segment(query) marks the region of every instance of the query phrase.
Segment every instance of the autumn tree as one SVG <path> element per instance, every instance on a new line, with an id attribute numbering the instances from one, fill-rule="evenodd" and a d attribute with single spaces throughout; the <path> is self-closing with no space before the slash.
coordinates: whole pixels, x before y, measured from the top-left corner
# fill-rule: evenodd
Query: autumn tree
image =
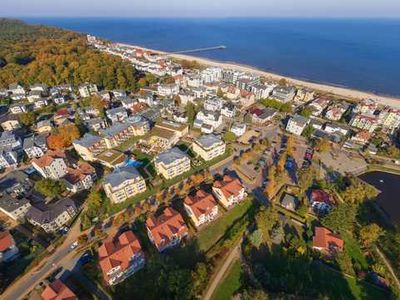
<path id="1" fill-rule="evenodd" d="M 294 140 L 293 136 L 289 136 L 287 140 L 287 149 L 286 151 L 288 156 L 293 156 L 295 148 L 294 145 Z"/>
<path id="2" fill-rule="evenodd" d="M 318 140 L 315 145 L 315 148 L 318 152 L 323 153 L 327 152 L 331 149 L 331 145 L 328 139 L 324 138 Z"/>
<path id="3" fill-rule="evenodd" d="M 348 203 L 342 203 L 332 209 L 330 213 L 322 219 L 322 224 L 326 227 L 336 232 L 343 232 L 348 231 L 352 232 L 356 221 L 357 208 L 355 205 Z"/>
<path id="4" fill-rule="evenodd" d="M 279 174 L 283 174 L 285 170 L 285 166 L 287 158 L 287 154 L 286 153 L 282 153 L 278 161 L 277 166 L 277 170 Z"/>
<path id="5" fill-rule="evenodd" d="M 365 246 L 369 246 L 377 241 L 379 237 L 383 234 L 383 229 L 378 225 L 374 223 L 361 227 L 359 234 L 360 238 L 363 242 Z"/>
<path id="6" fill-rule="evenodd" d="M 26 126 L 30 126 L 33 125 L 36 119 L 35 113 L 33 112 L 26 112 L 19 115 L 19 121 L 22 125 Z"/>
<path id="7" fill-rule="evenodd" d="M 66 125 L 62 125 L 54 130 L 48 138 L 47 141 L 49 148 L 55 150 L 59 150 L 63 149 L 72 145 L 72 142 L 80 137 L 80 133 L 78 127 L 74 124 L 68 124 Z"/>

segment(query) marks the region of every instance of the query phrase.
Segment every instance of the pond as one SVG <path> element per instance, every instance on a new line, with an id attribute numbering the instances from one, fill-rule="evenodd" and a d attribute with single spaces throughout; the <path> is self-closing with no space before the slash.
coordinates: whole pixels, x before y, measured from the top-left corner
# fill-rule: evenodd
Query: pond
<path id="1" fill-rule="evenodd" d="M 381 192 L 377 198 L 377 203 L 385 212 L 394 223 L 400 223 L 400 175 L 398 175 L 382 172 L 376 171 L 361 175 L 360 178 L 370 184 L 374 186 L 381 191 Z"/>

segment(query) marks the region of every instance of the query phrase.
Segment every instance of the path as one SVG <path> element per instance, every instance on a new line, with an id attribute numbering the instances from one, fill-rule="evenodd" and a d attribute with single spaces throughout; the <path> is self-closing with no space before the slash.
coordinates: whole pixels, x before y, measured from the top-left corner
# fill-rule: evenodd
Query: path
<path id="1" fill-rule="evenodd" d="M 376 245 L 375 248 L 377 252 L 389 270 L 396 283 L 397 286 L 400 290 L 400 283 L 390 263 L 387 259 L 386 257 L 380 250 Z"/>
<path id="2" fill-rule="evenodd" d="M 208 287 L 204 295 L 203 300 L 210 300 L 213 294 L 223 278 L 229 267 L 230 267 L 234 260 L 238 258 L 240 253 L 240 244 L 235 247 L 234 247 L 216 274 L 213 276 L 211 284 Z"/>

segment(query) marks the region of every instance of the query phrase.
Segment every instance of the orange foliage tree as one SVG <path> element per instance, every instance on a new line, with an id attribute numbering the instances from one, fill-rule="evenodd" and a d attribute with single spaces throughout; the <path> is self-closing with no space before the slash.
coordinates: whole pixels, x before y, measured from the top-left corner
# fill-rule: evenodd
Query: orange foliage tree
<path id="1" fill-rule="evenodd" d="M 76 125 L 74 124 L 66 124 L 68 125 L 63 125 L 55 129 L 48 138 L 47 141 L 49 148 L 55 150 L 61 150 L 67 147 L 71 146 L 72 142 L 80 137 L 80 134 L 78 129 Z"/>

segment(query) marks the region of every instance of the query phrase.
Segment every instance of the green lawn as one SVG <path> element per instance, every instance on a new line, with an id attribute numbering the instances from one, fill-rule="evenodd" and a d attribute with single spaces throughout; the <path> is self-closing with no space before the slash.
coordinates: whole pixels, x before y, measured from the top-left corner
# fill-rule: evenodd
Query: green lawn
<path id="1" fill-rule="evenodd" d="M 224 212 L 223 215 L 203 229 L 198 235 L 197 240 L 199 249 L 203 251 L 207 251 L 217 242 L 219 238 L 223 236 L 228 228 L 237 220 L 244 216 L 248 211 L 252 205 L 252 200 L 247 199 L 236 206 L 227 212 L 221 211 Z"/>
<path id="2" fill-rule="evenodd" d="M 369 265 L 367 260 L 362 251 L 359 244 L 358 243 L 353 237 L 348 234 L 344 234 L 343 237 L 345 244 L 345 251 L 346 253 L 353 261 L 354 262 L 359 264 L 361 268 L 365 269 L 363 270 L 368 270 Z"/>
<path id="3" fill-rule="evenodd" d="M 216 289 L 212 297 L 213 300 L 230 300 L 237 290 L 240 289 L 241 285 L 241 277 L 242 271 L 241 267 L 240 262 L 239 260 L 236 260 L 230 267 L 226 276 Z"/>

